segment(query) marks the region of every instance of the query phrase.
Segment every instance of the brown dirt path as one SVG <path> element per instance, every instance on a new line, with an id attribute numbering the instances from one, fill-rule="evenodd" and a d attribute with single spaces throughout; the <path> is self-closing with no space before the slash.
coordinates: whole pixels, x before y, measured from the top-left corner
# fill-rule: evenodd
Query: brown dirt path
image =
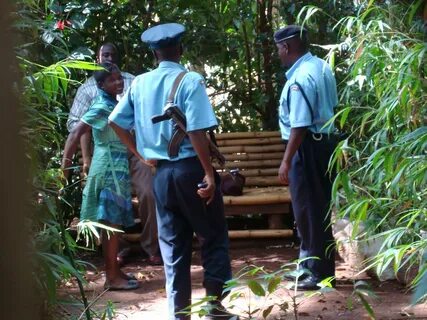
<path id="1" fill-rule="evenodd" d="M 300 320 L 317 319 L 370 319 L 366 311 L 360 303 L 354 302 L 352 311 L 347 307 L 347 299 L 353 291 L 353 279 L 361 279 L 367 281 L 379 298 L 370 301 L 375 312 L 376 319 L 390 320 L 407 319 L 427 319 L 427 305 L 420 305 L 413 307 L 409 307 L 410 295 L 404 287 L 396 281 L 380 282 L 371 279 L 365 275 L 356 276 L 349 266 L 338 260 L 337 265 L 337 286 L 336 291 L 304 300 L 298 311 Z M 109 300 L 113 303 L 116 313 L 116 319 L 143 319 L 154 320 L 167 319 L 167 306 L 164 288 L 164 275 L 162 266 L 150 266 L 140 258 L 135 257 L 124 267 L 124 271 L 135 273 L 140 281 L 140 288 L 134 291 L 111 291 L 103 292 L 104 275 L 102 271 L 98 273 L 89 272 L 87 276 L 89 282 L 86 292 L 91 302 L 96 298 L 95 309 L 103 310 Z M 264 266 L 267 271 L 277 270 L 280 266 L 296 258 L 298 250 L 293 248 L 282 239 L 272 240 L 232 240 L 230 252 L 234 274 L 248 264 Z M 202 279 L 202 270 L 197 249 L 194 254 L 192 270 L 193 301 L 204 297 L 204 291 L 201 285 Z M 75 283 L 69 283 L 61 289 L 61 297 L 79 296 Z M 70 307 L 59 311 L 63 320 L 80 314 L 81 310 Z M 267 319 L 294 319 L 293 315 L 284 313 L 274 308 L 273 314 Z M 274 298 L 278 301 L 289 300 L 289 290 L 281 289 L 276 292 Z M 102 259 L 98 256 L 92 256 L 90 261 L 98 267 L 102 266 Z M 248 302 L 244 300 L 238 302 L 237 309 L 242 314 Z M 196 315 L 191 319 L 199 319 Z"/>

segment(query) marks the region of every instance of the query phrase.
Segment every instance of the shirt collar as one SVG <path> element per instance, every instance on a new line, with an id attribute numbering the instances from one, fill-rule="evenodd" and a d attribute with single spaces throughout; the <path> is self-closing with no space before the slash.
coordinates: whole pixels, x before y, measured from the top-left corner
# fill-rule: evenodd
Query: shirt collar
<path id="1" fill-rule="evenodd" d="M 178 63 L 171 61 L 161 61 L 159 64 L 158 68 L 178 68 L 184 71 L 185 69 L 186 71 L 185 67 Z"/>
<path id="2" fill-rule="evenodd" d="M 292 66 L 286 73 L 286 78 L 289 79 L 291 78 L 294 73 L 302 63 L 303 62 L 309 60 L 312 56 L 313 55 L 309 52 L 307 52 L 307 53 L 300 57 Z"/>
<path id="3" fill-rule="evenodd" d="M 98 88 L 98 94 L 104 99 L 110 102 L 115 105 L 117 102 L 116 98 L 114 97 L 113 97 L 102 89 Z"/>

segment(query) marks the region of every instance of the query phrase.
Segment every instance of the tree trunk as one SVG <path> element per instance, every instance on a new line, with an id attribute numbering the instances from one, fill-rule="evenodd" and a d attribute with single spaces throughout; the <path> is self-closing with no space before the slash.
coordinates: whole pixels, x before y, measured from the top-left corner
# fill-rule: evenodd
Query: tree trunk
<path id="1" fill-rule="evenodd" d="M 272 18 L 273 0 L 258 0 L 258 10 L 259 16 L 258 33 L 261 38 L 261 47 L 263 62 L 262 60 L 263 68 L 263 75 L 261 83 L 262 94 L 266 97 L 265 107 L 263 108 L 264 112 L 261 116 L 263 129 L 268 130 L 276 130 L 278 125 L 277 122 L 277 99 L 273 84 L 273 76 L 274 74 L 272 60 L 273 62 L 272 56 L 273 52 L 272 37 L 273 32 L 272 27 Z"/>

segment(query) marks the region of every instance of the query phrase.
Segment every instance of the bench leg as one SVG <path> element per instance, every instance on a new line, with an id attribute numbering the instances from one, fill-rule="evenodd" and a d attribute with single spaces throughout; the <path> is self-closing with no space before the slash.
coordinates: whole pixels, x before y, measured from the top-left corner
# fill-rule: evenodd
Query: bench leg
<path id="1" fill-rule="evenodd" d="M 284 227 L 283 218 L 284 220 L 284 215 L 282 214 L 269 214 L 268 217 L 268 221 L 269 229 L 283 229 Z M 291 213 L 290 206 L 289 204 L 285 204 L 283 208 L 283 213 L 285 214 L 289 214 Z"/>
<path id="2" fill-rule="evenodd" d="M 268 221 L 269 229 L 283 229 L 283 220 L 282 222 L 283 215 L 277 214 L 272 214 L 268 216 Z"/>

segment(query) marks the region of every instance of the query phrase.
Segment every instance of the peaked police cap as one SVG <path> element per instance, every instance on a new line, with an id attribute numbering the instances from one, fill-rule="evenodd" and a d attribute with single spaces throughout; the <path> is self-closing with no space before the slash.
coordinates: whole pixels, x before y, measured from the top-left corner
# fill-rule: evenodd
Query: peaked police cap
<path id="1" fill-rule="evenodd" d="M 180 40 L 185 31 L 185 27 L 183 25 L 176 23 L 168 23 L 164 24 L 161 24 L 150 28 L 144 31 L 141 36 L 141 39 L 145 44 L 146 42 L 151 49 L 158 49 L 170 46 L 177 44 Z"/>
<path id="2" fill-rule="evenodd" d="M 307 31 L 306 29 L 296 25 L 290 25 L 280 29 L 274 33 L 274 39 L 275 43 L 279 43 L 286 40 L 296 37 L 300 37 L 301 32 L 302 33 L 306 33 Z"/>

